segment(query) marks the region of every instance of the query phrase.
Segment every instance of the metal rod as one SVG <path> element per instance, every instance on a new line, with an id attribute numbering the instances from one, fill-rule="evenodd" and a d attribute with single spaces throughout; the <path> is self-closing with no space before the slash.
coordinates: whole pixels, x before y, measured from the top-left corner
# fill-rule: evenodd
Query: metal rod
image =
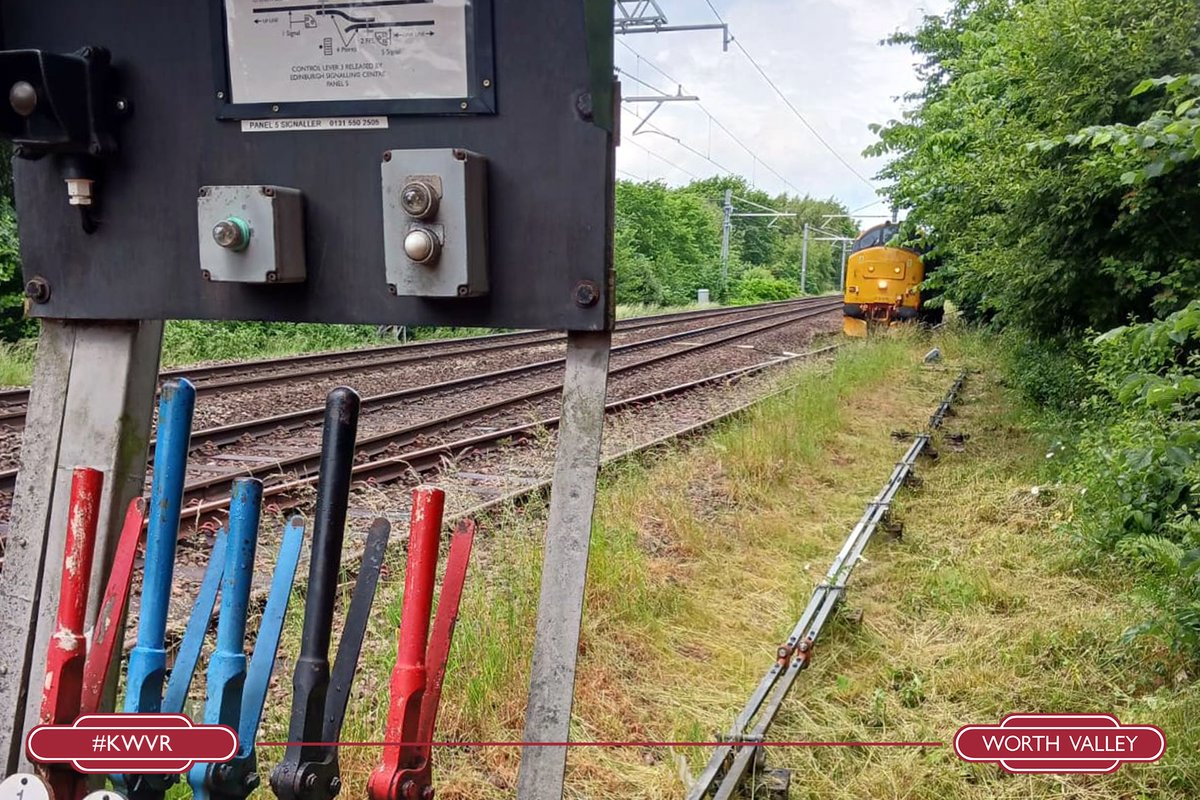
<path id="1" fill-rule="evenodd" d="M 119 537 L 108 583 L 99 610 L 85 667 L 80 703 L 80 714 L 94 713 L 98 711 L 112 665 L 129 597 L 134 566 L 147 512 L 145 499 L 135 498 L 129 505 Z"/>
<path id="2" fill-rule="evenodd" d="M 243 697 L 242 718 L 238 728 L 240 743 L 239 757 L 243 757 L 253 749 L 255 736 L 263 711 L 270 679 L 275 662 L 284 620 L 291 595 L 305 532 L 305 524 L 302 517 L 292 517 L 285 526 L 269 594 L 261 623 L 255 639 L 255 647 L 248 668 Z"/>
<path id="3" fill-rule="evenodd" d="M 373 800 L 402 800 L 409 797 L 418 798 L 429 783 L 429 745 L 420 741 L 421 717 L 428 680 L 427 665 L 427 646 L 445 498 L 444 491 L 429 487 L 420 487 L 413 491 L 408 554 L 397 659 L 390 677 L 390 702 L 385 738 L 390 744 L 384 748 L 380 764 L 372 773 L 368 782 L 368 796 Z"/>
<path id="4" fill-rule="evenodd" d="M 248 611 L 262 498 L 262 483 L 254 478 L 242 478 L 234 484 L 230 516 L 228 543 L 224 564 L 216 647 L 210 658 L 207 673 L 207 695 L 203 718 L 206 724 L 227 726 L 237 729 L 242 715 L 242 703 L 247 671 L 245 644 Z M 223 788 L 225 782 L 215 781 L 214 764 L 197 761 L 186 775 L 196 800 L 208 800 L 221 795 L 214 783 Z"/>
<path id="5" fill-rule="evenodd" d="M 729 734 L 734 743 L 722 746 L 713 752 L 703 772 L 688 794 L 689 800 L 700 800 L 711 795 L 716 800 L 729 800 L 739 788 L 754 760 L 754 756 L 764 738 L 801 671 L 809 665 L 815 644 L 836 607 L 841 601 L 849 578 L 878 527 L 885 520 L 895 497 L 911 473 L 918 459 L 931 442 L 929 430 L 937 429 L 966 378 L 963 372 L 944 397 L 926 432 L 917 434 L 903 457 L 894 467 L 886 484 L 870 503 L 843 543 L 826 574 L 824 581 L 818 585 L 786 644 L 780 648 L 779 658 L 760 682 Z M 761 707 L 769 695 L 770 699 L 765 708 Z"/>
<path id="6" fill-rule="evenodd" d="M 471 520 L 461 520 L 452 538 L 445 575 L 438 602 L 438 608 L 426 656 L 428 676 L 421 709 L 421 725 L 417 735 L 420 742 L 431 742 L 435 733 L 437 713 L 450 649 L 456 624 L 475 532 L 475 523 Z"/>
<path id="7" fill-rule="evenodd" d="M 86 650 L 86 642 L 83 632 L 96 535 L 103 476 L 97 469 L 77 468 L 73 472 L 57 619 L 48 654 L 40 720 L 42 724 L 69 724 L 74 722 L 79 710 Z"/>
<path id="8" fill-rule="evenodd" d="M 207 673 L 209 694 L 204 717 L 206 723 L 236 726 L 240 716 L 241 702 L 247 667 L 245 644 L 249 599 L 254 571 L 254 563 L 262 498 L 262 482 L 252 478 L 242 478 L 235 481 L 230 512 L 230 527 L 221 592 L 221 604 L 217 633 L 216 647 L 210 659 Z"/>
<path id="9" fill-rule="evenodd" d="M 683 25 L 650 24 L 646 25 L 625 24 L 618 20 L 614 33 L 619 34 L 660 33 L 715 30 L 720 30 L 724 31 L 723 44 L 723 49 L 727 51 L 732 38 L 728 30 L 728 25 L 715 23 L 709 24 Z"/>
<path id="10" fill-rule="evenodd" d="M 808 262 L 808 247 L 810 231 L 810 224 L 805 222 L 803 230 L 802 257 L 800 283 L 800 292 L 802 295 L 806 294 L 806 285 Z"/>
<path id="11" fill-rule="evenodd" d="M 724 217 L 722 230 L 721 259 L 721 278 L 720 295 L 722 302 L 727 299 L 728 266 L 730 251 L 730 241 L 733 209 L 732 200 L 732 189 L 726 189 L 723 209 Z"/>
<path id="12" fill-rule="evenodd" d="M 201 653 L 218 595 L 225 567 L 225 553 L 228 535 L 224 527 L 217 532 L 206 570 L 168 680 L 162 704 L 162 711 L 166 713 L 182 713 Z"/>
<path id="13" fill-rule="evenodd" d="M 413 491 L 408 559 L 406 572 L 398 657 L 398 664 L 405 668 L 418 668 L 424 673 L 425 653 L 429 630 L 445 496 L 442 490 L 430 487 L 420 487 Z M 424 687 L 423 674 L 419 686 Z"/>

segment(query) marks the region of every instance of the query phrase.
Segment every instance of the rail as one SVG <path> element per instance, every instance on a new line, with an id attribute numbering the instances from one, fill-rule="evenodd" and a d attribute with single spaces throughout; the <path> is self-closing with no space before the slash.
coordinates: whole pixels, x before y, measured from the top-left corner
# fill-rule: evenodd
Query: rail
<path id="1" fill-rule="evenodd" d="M 724 738 L 726 743 L 716 749 L 687 796 L 688 800 L 730 800 L 745 781 L 752 765 L 761 754 L 764 739 L 801 672 L 810 664 L 817 639 L 838 604 L 844 599 L 848 580 L 875 532 L 887 519 L 893 502 L 901 487 L 911 479 L 916 462 L 929 446 L 934 432 L 941 427 L 967 377 L 964 371 L 956 379 L 929 420 L 927 429 L 917 435 L 903 457 L 895 466 L 885 486 L 868 505 L 865 512 L 853 528 L 784 644 L 779 647 L 775 661 L 761 680 Z"/>

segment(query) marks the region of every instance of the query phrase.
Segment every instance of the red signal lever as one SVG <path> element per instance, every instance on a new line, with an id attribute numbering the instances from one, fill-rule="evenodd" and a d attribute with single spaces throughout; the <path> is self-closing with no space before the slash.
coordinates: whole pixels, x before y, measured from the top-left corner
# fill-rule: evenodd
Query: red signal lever
<path id="1" fill-rule="evenodd" d="M 146 514 L 145 501 L 139 498 L 131 502 L 120 535 L 112 568 L 89 648 L 83 631 L 96 537 L 103 476 L 98 470 L 77 467 L 72 479 L 61 587 L 55 632 L 51 639 L 47 656 L 47 670 L 39 719 L 39 724 L 72 724 L 78 716 L 97 712 L 117 643 L 116 634 L 127 604 L 136 554 Z M 86 778 L 63 764 L 39 768 L 53 800 L 79 800 L 87 791 Z"/>
<path id="2" fill-rule="evenodd" d="M 371 800 L 429 800 L 433 797 L 431 747 L 449 651 L 458 614 L 474 533 L 474 522 L 462 521 L 452 538 L 445 576 L 431 636 L 429 631 L 445 497 L 441 490 L 424 487 L 414 490 L 407 566 L 397 660 L 391 676 L 391 702 L 382 761 L 369 777 L 368 794 Z"/>

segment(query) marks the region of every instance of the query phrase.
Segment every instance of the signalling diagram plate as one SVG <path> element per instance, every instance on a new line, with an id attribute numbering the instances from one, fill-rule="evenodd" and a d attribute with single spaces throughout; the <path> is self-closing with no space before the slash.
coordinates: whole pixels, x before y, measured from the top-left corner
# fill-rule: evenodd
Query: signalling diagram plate
<path id="1" fill-rule="evenodd" d="M 224 0 L 231 102 L 235 104 L 418 100 L 465 98 L 472 93 L 468 18 L 472 0 L 382 0 L 342 2 L 316 2 L 301 0 Z"/>

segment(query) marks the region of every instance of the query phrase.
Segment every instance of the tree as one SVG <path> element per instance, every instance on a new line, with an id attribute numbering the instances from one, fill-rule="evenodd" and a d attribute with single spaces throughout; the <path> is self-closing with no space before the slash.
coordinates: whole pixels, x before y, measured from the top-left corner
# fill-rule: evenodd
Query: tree
<path id="1" fill-rule="evenodd" d="M 952 300 L 973 315 L 1051 335 L 1094 327 L 1107 327 L 1177 307 L 1182 298 L 1165 290 L 1178 285 L 1200 243 L 1200 188 L 1194 165 L 1179 169 L 1157 199 L 1147 194 L 1142 219 L 1134 220 L 1116 163 L 1077 149 L 1040 147 L 1036 143 L 1059 140 L 1089 126 L 1138 124 L 1153 110 L 1153 104 L 1130 92 L 1147 76 L 1197 69 L 1200 11 L 1194 0 L 1157 0 L 1154 4 L 1107 0 L 959 0 L 946 16 L 928 18 L 917 31 L 892 38 L 923 56 L 924 89 L 911 98 L 917 105 L 902 118 L 877 128 L 881 142 L 867 152 L 895 157 L 880 176 L 890 181 L 889 195 L 925 233 L 944 266 L 936 279 Z"/>
<path id="2" fill-rule="evenodd" d="M 720 256 L 725 192 L 733 191 L 738 209 L 752 209 L 751 203 L 797 215 L 793 218 L 738 217 L 731 230 L 729 275 L 730 296 L 737 292 L 738 279 L 750 269 L 774 282 L 769 293 L 776 294 L 786 285 L 792 294 L 798 294 L 804 222 L 821 225 L 827 215 L 834 217 L 824 227 L 850 236 L 858 232 L 853 220 L 845 219 L 846 207 L 832 199 L 799 198 L 786 194 L 773 196 L 754 188 L 740 175 L 704 179 L 673 189 L 660 182 L 617 182 L 615 252 L 618 300 L 623 303 L 680 304 L 694 301 L 698 289 L 706 288 L 716 292 L 720 286 Z M 808 290 L 814 292 L 835 290 L 840 279 L 841 248 L 814 241 L 809 246 Z"/>

